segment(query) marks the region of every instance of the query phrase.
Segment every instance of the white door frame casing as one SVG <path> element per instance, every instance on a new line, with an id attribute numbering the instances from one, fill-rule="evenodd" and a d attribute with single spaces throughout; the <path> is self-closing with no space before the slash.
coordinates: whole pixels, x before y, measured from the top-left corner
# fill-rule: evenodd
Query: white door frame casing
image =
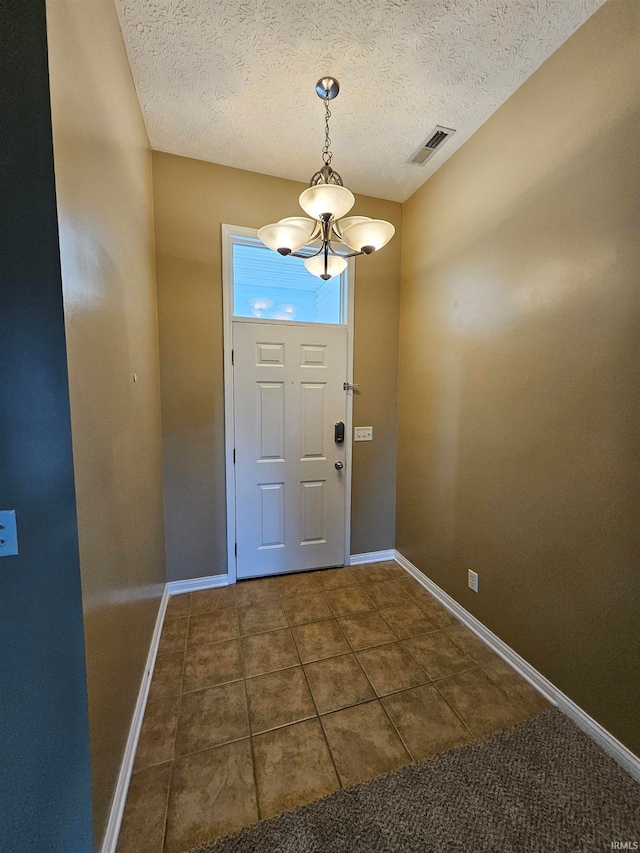
<path id="1" fill-rule="evenodd" d="M 237 575 L 236 544 L 236 490 L 234 456 L 235 435 L 233 351 L 233 243 L 256 243 L 257 229 L 234 225 L 222 224 L 223 347 L 224 361 L 224 415 L 225 449 L 227 558 L 228 583 L 235 583 Z M 346 394 L 347 400 L 345 430 L 345 463 L 346 467 L 344 564 L 349 566 L 350 556 L 353 417 L 353 392 L 349 390 Z M 353 384 L 354 316 L 355 270 L 354 259 L 350 259 L 345 272 L 342 311 L 347 321 L 347 358 L 345 382 Z M 269 324 L 298 325 L 305 326 L 313 324 L 268 320 Z M 243 318 L 243 322 L 252 322 L 250 318 Z"/>

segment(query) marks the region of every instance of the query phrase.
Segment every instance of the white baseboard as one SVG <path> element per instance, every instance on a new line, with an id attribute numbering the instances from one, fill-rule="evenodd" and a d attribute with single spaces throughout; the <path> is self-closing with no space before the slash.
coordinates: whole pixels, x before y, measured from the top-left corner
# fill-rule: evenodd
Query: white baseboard
<path id="1" fill-rule="evenodd" d="M 389 561 L 393 561 L 395 558 L 395 551 L 391 549 L 389 550 L 363 553 L 350 556 L 350 560 L 349 565 L 360 565 L 370 563 Z"/>
<path id="2" fill-rule="evenodd" d="M 552 683 L 436 584 L 417 569 L 417 567 L 396 550 L 394 559 L 446 608 L 503 659 L 549 701 L 565 714 L 619 764 L 627 773 L 640 783 L 640 759 Z"/>
<path id="3" fill-rule="evenodd" d="M 167 585 L 168 593 L 170 596 L 184 593 L 225 586 L 229 585 L 229 579 L 227 574 L 217 575 L 169 582 Z"/>
<path id="4" fill-rule="evenodd" d="M 113 798 L 109 817 L 100 853 L 115 853 L 138 742 L 143 720 L 152 676 L 158 649 L 169 596 L 168 585 L 165 585 L 159 608 L 136 704 Z"/>

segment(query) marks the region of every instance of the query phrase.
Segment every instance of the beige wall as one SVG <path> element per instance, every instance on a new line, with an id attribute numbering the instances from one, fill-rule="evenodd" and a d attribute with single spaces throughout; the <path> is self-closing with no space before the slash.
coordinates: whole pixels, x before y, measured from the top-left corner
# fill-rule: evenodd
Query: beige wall
<path id="1" fill-rule="evenodd" d="M 303 184 L 180 157 L 153 152 L 162 392 L 166 525 L 168 576 L 171 580 L 226 572 L 221 236 L 221 223 L 256 227 L 296 213 Z M 355 381 L 362 385 L 354 404 L 355 424 L 374 425 L 374 442 L 354 445 L 352 553 L 391 548 L 394 543 L 394 491 L 395 477 L 397 349 L 399 294 L 401 205 L 361 196 L 354 211 L 388 219 L 396 225 L 399 235 L 378 256 L 358 259 L 356 270 L 355 347 Z"/>
<path id="2" fill-rule="evenodd" d="M 640 754 L 640 686 L 638 613 L 640 604 L 640 409 L 640 6 L 636 0 L 611 0 L 524 84 L 445 166 L 405 204 L 400 345 L 397 543 L 399 550 L 622 741 Z M 469 567 L 479 572 L 481 592 L 476 596 L 465 585 Z"/>
<path id="3" fill-rule="evenodd" d="M 96 844 L 102 836 L 153 631 L 164 575 L 159 385 L 155 296 L 151 156 L 112 0 L 49 0 L 47 5 L 56 180 L 65 307 L 82 582 L 85 623 Z"/>

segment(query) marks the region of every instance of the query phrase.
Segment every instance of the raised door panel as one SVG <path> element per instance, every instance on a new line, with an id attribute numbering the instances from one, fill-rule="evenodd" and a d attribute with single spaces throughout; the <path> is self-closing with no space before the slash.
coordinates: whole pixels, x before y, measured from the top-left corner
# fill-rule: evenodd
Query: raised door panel
<path id="1" fill-rule="evenodd" d="M 256 366 L 273 367 L 283 367 L 285 362 L 285 346 L 283 342 L 256 342 Z"/>
<path id="2" fill-rule="evenodd" d="M 320 459 L 325 459 L 325 436 L 326 430 L 325 397 L 326 383 L 315 383 L 301 382 L 301 413 L 299 422 L 301 455 L 303 460 Z"/>
<path id="3" fill-rule="evenodd" d="M 326 360 L 327 346 L 323 344 L 314 344 L 316 345 L 303 344 L 301 347 L 301 367 L 316 369 L 319 368 L 326 369 L 327 365 Z"/>
<path id="4" fill-rule="evenodd" d="M 259 485 L 261 499 L 260 503 L 261 515 L 261 542 L 258 550 L 277 548 L 283 548 L 285 544 L 285 483 L 265 483 Z"/>
<path id="5" fill-rule="evenodd" d="M 300 519 L 301 523 L 301 545 L 320 544 L 326 542 L 324 526 L 324 497 L 326 480 L 320 481 L 309 481 L 301 483 Z"/>

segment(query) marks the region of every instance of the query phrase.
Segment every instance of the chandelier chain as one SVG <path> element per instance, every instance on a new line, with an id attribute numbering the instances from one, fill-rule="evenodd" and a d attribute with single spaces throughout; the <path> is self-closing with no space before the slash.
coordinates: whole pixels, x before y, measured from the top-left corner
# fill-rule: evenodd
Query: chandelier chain
<path id="1" fill-rule="evenodd" d="M 329 134 L 329 120 L 331 116 L 331 112 L 329 106 L 329 100 L 328 93 L 325 99 L 325 141 L 322 153 L 322 158 L 325 165 L 330 165 L 333 156 L 331 150 L 330 152 L 331 140 Z"/>

